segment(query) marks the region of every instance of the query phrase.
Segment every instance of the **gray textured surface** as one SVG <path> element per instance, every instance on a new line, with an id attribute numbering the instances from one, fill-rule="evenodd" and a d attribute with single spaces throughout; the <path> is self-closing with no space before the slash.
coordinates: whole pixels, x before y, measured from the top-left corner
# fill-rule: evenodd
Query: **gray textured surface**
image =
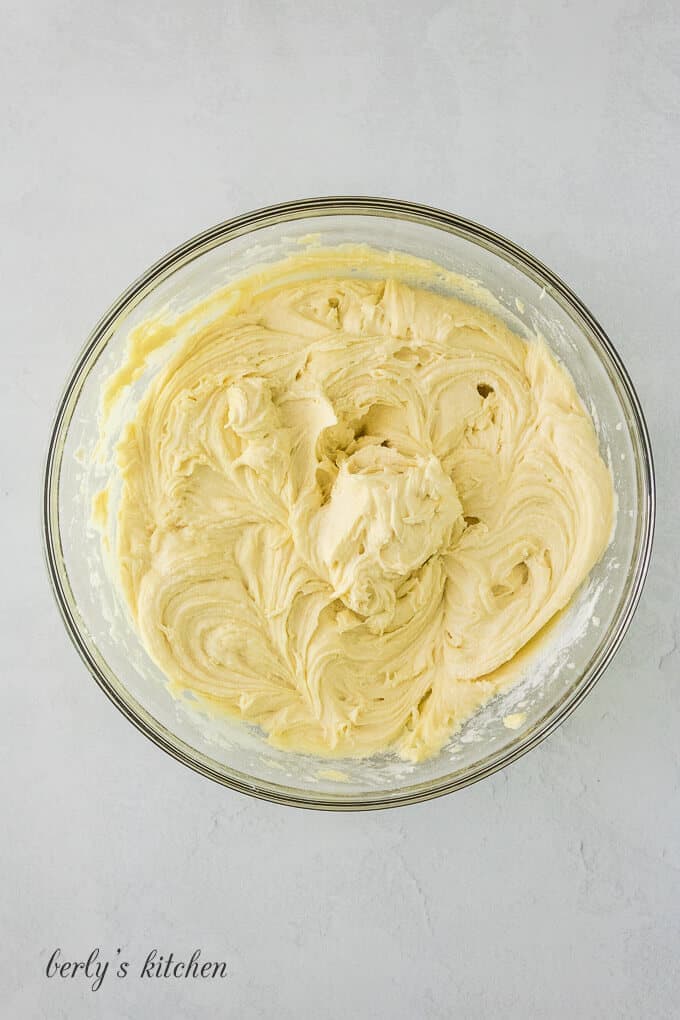
<path id="1" fill-rule="evenodd" d="M 680 692 L 678 390 L 679 9 L 674 2 L 386 4 L 293 2 L 240 4 L 3 2 L 2 194 L 1 557 L 5 572 L 0 650 L 3 684 L 1 903 L 4 935 L 0 996 L 6 1017 L 405 1017 L 674 1017 L 680 1009 Z M 48 590 L 38 539 L 40 464 L 58 390 L 88 330 L 108 303 L 158 255 L 214 221 L 277 200 L 329 192 L 381 193 L 440 205 L 486 223 L 538 254 L 575 288 L 609 331 L 630 369 L 648 416 L 657 459 L 659 514 L 654 561 L 642 605 L 615 663 L 586 702 L 553 737 L 506 772 L 450 798 L 394 812 L 343 816 L 303 813 L 243 799 L 179 767 L 132 729 L 95 688 L 68 642 Z M 230 978 L 220 983 L 107 979 L 99 991 L 42 977 L 49 950 L 58 944 L 73 957 L 96 945 L 139 963 L 150 947 L 187 955 L 194 946 L 229 963 Z"/>

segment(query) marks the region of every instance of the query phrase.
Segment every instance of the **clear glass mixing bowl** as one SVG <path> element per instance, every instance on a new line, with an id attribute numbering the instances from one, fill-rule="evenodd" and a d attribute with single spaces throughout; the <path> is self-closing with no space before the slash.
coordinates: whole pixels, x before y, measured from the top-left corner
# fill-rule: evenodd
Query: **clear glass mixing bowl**
<path id="1" fill-rule="evenodd" d="M 375 808 L 407 804 L 456 790 L 493 773 L 535 746 L 569 714 L 593 686 L 617 650 L 639 600 L 650 557 L 654 518 L 654 477 L 649 438 L 638 399 L 617 352 L 593 316 L 563 282 L 531 255 L 484 227 L 439 210 L 391 200 L 329 197 L 289 203 L 253 212 L 211 228 L 162 258 L 118 299 L 94 329 L 71 374 L 57 412 L 48 450 L 44 490 L 44 541 L 50 577 L 67 630 L 96 682 L 134 725 L 175 758 L 204 775 L 244 793 L 291 805 L 333 809 Z M 432 759 L 413 766 L 388 755 L 360 760 L 333 761 L 274 750 L 261 733 L 240 723 L 205 719 L 190 702 L 175 699 L 146 653 L 103 564 L 100 536 L 90 523 L 92 500 L 106 466 L 93 462 L 102 384 L 122 361 L 129 331 L 149 315 L 178 313 L 260 263 L 278 260 L 310 243 L 332 246 L 356 242 L 425 258 L 482 285 L 479 297 L 521 334 L 540 332 L 568 369 L 595 422 L 602 453 L 611 465 L 618 505 L 615 533 L 606 553 L 534 655 L 527 658 L 519 683 L 485 707 Z M 122 413 L 130 416 L 158 361 L 130 389 Z"/>

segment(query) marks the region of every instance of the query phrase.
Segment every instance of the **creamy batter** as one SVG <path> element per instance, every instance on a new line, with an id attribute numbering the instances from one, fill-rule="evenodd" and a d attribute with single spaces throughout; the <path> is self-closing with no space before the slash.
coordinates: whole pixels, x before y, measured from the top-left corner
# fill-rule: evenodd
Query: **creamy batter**
<path id="1" fill-rule="evenodd" d="M 540 340 L 526 342 L 480 307 L 391 279 L 365 279 L 332 272 L 328 253 L 315 270 L 314 255 L 300 257 L 300 277 L 278 285 L 275 271 L 234 287 L 218 313 L 185 315 L 190 335 L 151 382 L 117 448 L 123 485 L 117 520 L 117 562 L 127 601 L 148 651 L 177 690 L 191 690 L 203 703 L 260 726 L 277 747 L 328 755 L 368 755 L 391 748 L 410 761 L 426 758 L 508 681 L 507 664 L 568 601 L 601 555 L 610 537 L 613 514 L 612 478 L 599 453 L 594 429 L 569 376 Z M 144 332 L 144 341 L 111 386 L 108 402 L 134 377 L 148 351 L 173 337 L 173 325 Z"/>

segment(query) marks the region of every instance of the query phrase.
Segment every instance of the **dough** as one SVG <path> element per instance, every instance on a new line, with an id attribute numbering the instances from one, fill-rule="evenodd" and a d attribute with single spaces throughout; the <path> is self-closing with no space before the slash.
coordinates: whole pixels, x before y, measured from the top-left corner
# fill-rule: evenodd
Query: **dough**
<path id="1" fill-rule="evenodd" d="M 332 756 L 369 755 L 389 749 L 414 762 L 435 753 L 455 730 L 508 681 L 507 664 L 568 601 L 605 549 L 613 526 L 613 487 L 591 424 L 569 376 L 540 340 L 527 342 L 475 305 L 393 279 L 362 279 L 342 267 L 334 274 L 327 256 L 301 255 L 298 279 L 289 269 L 282 285 L 274 270 L 232 288 L 219 310 L 196 309 L 182 319 L 188 336 L 152 380 L 118 446 L 122 490 L 117 519 L 117 561 L 124 593 L 146 647 L 177 691 L 190 690 L 205 704 L 260 726 L 277 747 Z M 139 365 L 126 364 L 106 399 L 135 378 L 148 351 L 172 338 L 174 326 L 146 330 Z"/>

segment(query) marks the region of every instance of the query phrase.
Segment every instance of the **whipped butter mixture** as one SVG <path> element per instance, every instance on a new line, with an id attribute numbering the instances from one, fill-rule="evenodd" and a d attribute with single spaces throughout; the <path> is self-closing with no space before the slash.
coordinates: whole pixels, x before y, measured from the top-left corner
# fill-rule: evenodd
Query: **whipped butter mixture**
<path id="1" fill-rule="evenodd" d="M 592 425 L 570 378 L 540 340 L 525 342 L 494 317 L 471 304 L 395 280 L 352 277 L 347 254 L 332 273 L 327 251 L 316 267 L 313 253 L 288 261 L 284 284 L 274 269 L 234 286 L 218 312 L 183 316 L 190 335 L 151 382 L 117 448 L 123 485 L 117 520 L 117 562 L 125 595 L 146 647 L 177 690 L 190 690 L 209 706 L 260 726 L 277 747 L 329 755 L 368 755 L 391 748 L 405 759 L 420 760 L 436 752 L 461 723 L 508 682 L 507 664 L 569 600 L 607 546 L 613 519 L 613 489 Z M 364 250 L 362 262 L 369 275 L 383 264 Z M 151 332 L 156 346 L 173 335 L 172 325 Z M 127 365 L 111 392 L 133 379 L 136 369 Z"/>

